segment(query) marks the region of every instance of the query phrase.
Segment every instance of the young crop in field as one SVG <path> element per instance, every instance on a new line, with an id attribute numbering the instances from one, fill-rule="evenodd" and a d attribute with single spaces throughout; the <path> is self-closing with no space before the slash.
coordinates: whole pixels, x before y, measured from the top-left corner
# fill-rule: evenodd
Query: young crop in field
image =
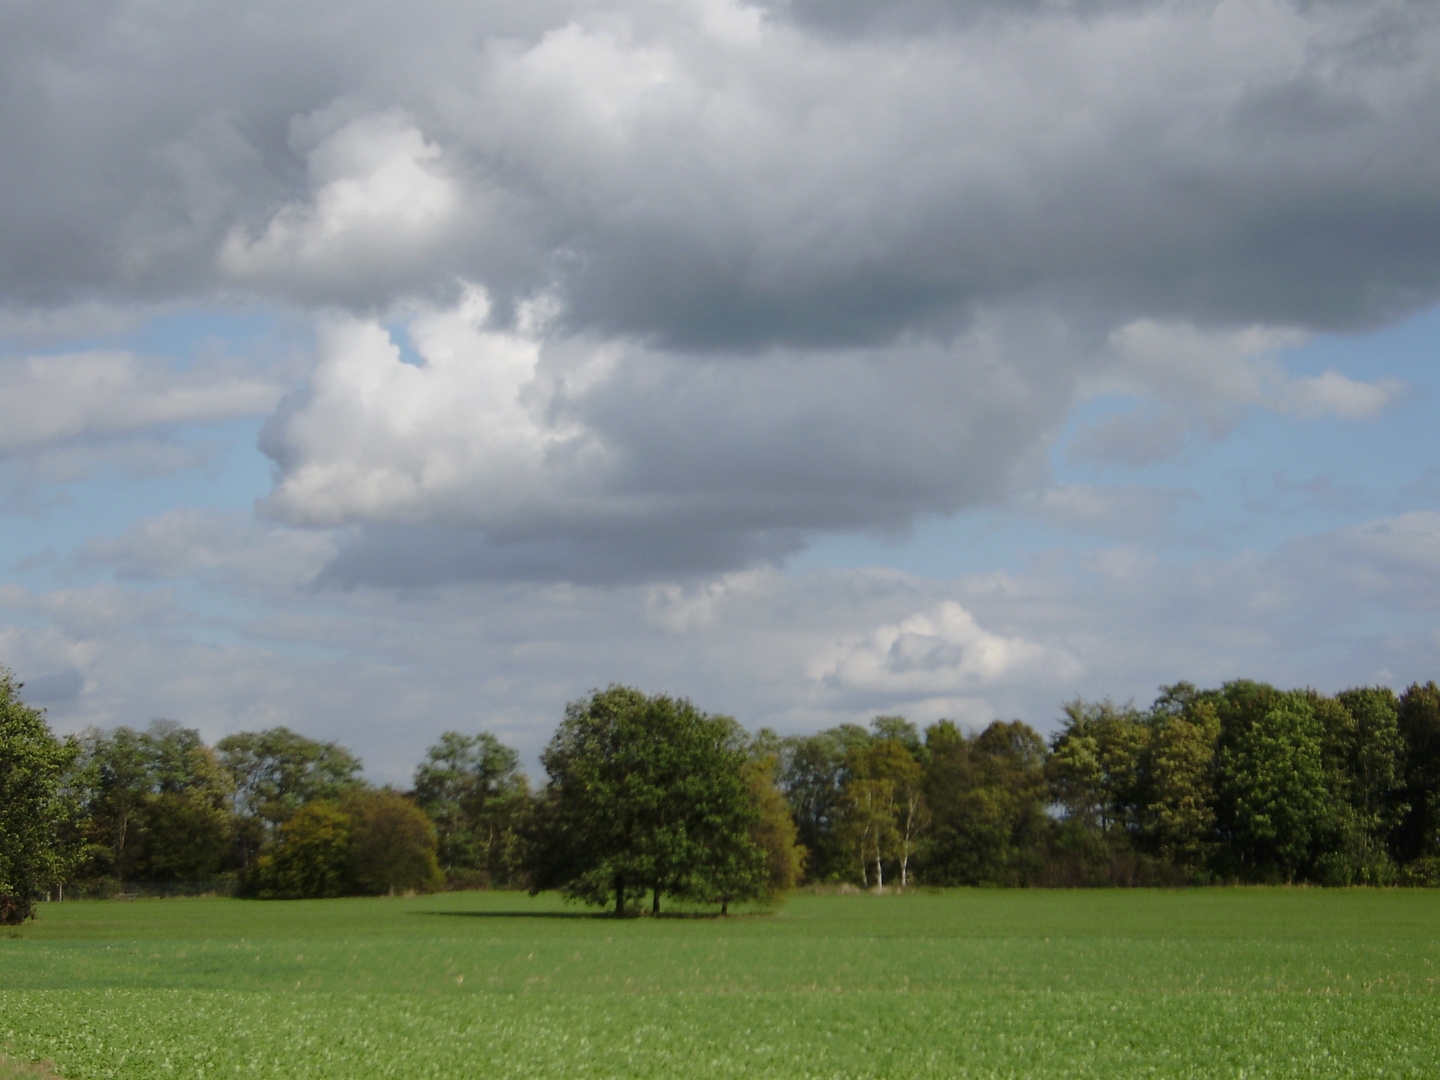
<path id="1" fill-rule="evenodd" d="M 66 1080 L 140 1080 L 236 1076 L 281 1080 L 520 1078 L 1056 1077 L 1422 1077 L 1440 1074 L 1440 1035 L 1435 1025 L 1440 894 L 1421 890 L 1214 889 L 1185 891 L 954 891 L 892 895 L 798 895 L 777 912 L 745 911 L 723 920 L 684 910 L 671 917 L 617 921 L 544 896 L 474 892 L 411 898 L 286 902 L 190 900 L 43 904 L 40 919 L 0 942 L 0 1044 L 21 1060 L 49 1060 Z"/>

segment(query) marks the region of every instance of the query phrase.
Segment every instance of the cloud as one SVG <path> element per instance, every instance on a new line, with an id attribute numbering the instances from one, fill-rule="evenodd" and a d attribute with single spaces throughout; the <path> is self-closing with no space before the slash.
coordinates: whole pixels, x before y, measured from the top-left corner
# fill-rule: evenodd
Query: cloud
<path id="1" fill-rule="evenodd" d="M 615 678 L 696 695 L 703 705 L 795 731 L 883 710 L 1041 718 L 1072 693 L 1149 694 L 1157 677 L 1254 675 L 1317 685 L 1434 668 L 1432 521 L 1410 516 L 1181 567 L 1137 546 L 1049 556 L 1006 573 L 936 581 L 878 569 L 782 576 L 769 567 L 823 533 L 903 534 L 917 519 L 1015 499 L 1019 514 L 1103 536 L 1114 519 L 1161 536 L 1181 494 L 1052 483 L 1046 453 L 1076 401 L 1111 392 L 1137 401 L 1135 411 L 1080 433 L 1076 457 L 1144 464 L 1224 433 L 1252 409 L 1304 418 L 1373 419 L 1407 391 L 1377 374 L 1289 372 L 1285 351 L 1314 333 L 1371 328 L 1440 300 L 1440 18 L 1432 4 L 1282 0 L 1056 2 L 528 0 L 152 5 L 1 0 L 0 332 L 55 352 L 0 361 L 0 448 L 11 474 L 57 479 L 112 461 L 155 472 L 192 462 L 174 429 L 271 411 L 262 445 L 275 470 L 262 521 L 183 510 L 132 525 L 47 566 L 90 584 L 4 591 L 0 654 L 53 685 L 64 724 L 177 715 L 220 730 L 292 722 L 395 763 L 437 725 L 493 723 L 534 750 L 566 700 Z M 140 313 L 210 310 L 258 297 L 284 318 L 321 325 L 314 359 L 285 401 L 272 374 L 205 362 L 185 370 L 64 337 L 123 333 Z"/>
<path id="2" fill-rule="evenodd" d="M 225 366 L 198 366 L 186 372 L 127 352 L 96 351 L 0 360 L 0 457 L 81 439 L 109 439 L 136 434 L 156 427 L 209 422 L 266 413 L 278 402 L 283 388 L 273 381 Z"/>
<path id="3" fill-rule="evenodd" d="M 955 601 L 945 601 L 928 611 L 917 613 L 897 623 L 882 625 L 865 639 L 840 649 L 837 658 L 812 661 L 811 671 L 822 683 L 843 691 L 858 692 L 884 700 L 909 699 L 982 692 L 1006 681 L 1042 674 L 1053 681 L 1076 677 L 1082 672 L 1078 662 L 1061 650 L 1048 649 L 1018 636 L 1004 636 L 982 628 L 971 613 Z"/>
<path id="4" fill-rule="evenodd" d="M 1372 600 L 1384 595 L 1398 610 L 1428 612 L 1440 607 L 1440 512 L 1416 511 L 1347 527 L 1293 546 L 1292 554 L 1301 568 L 1296 574 L 1321 582 L 1338 598 L 1351 602 Z"/>
<path id="5" fill-rule="evenodd" d="M 43 327 L 45 313 L 258 298 L 323 323 L 314 375 L 269 421 L 263 447 L 278 469 L 264 512 L 306 528 L 348 528 L 328 579 L 399 584 L 508 577 L 610 581 L 727 572 L 793 553 L 819 532 L 904 531 L 918 518 L 994 502 L 1042 476 L 1045 451 L 1080 389 L 1114 385 L 1154 404 L 1081 433 L 1070 449 L 1078 459 L 1144 464 L 1229 430 L 1246 408 L 1361 419 L 1379 414 L 1402 387 L 1337 373 L 1291 377 L 1276 356 L 1314 331 L 1372 326 L 1440 299 L 1440 202 L 1433 163 L 1440 146 L 1440 20 L 1428 5 L 1234 0 L 1224 3 L 839 4 L 588 0 L 426 6 L 362 0 L 342 19 L 324 5 L 72 8 L 9 2 L 0 54 L 10 89 L 0 110 L 0 307 L 15 326 Z M 104 427 L 180 422 L 124 393 L 95 413 L 79 392 L 20 417 L 11 440 L 87 439 Z M 391 332 L 407 318 L 418 365 Z"/>
<path id="6" fill-rule="evenodd" d="M 576 331 L 702 348 L 868 344 L 966 319 L 975 306 L 1023 299 L 1101 314 L 1115 326 L 1142 316 L 1212 325 L 1365 326 L 1433 302 L 1440 284 L 1434 241 L 1440 218 L 1431 161 L 1440 133 L 1433 79 L 1440 27 L 1430 5 L 1297 3 L 874 4 L 808 5 L 593 3 L 433 4 L 422 14 L 389 0 L 367 0 L 343 20 L 323 6 L 265 1 L 243 13 L 210 1 L 176 13 L 135 5 L 99 10 L 7 4 L 4 208 L 0 212 L 0 296 L 11 303 L 57 304 L 89 292 L 117 298 L 194 297 L 239 284 L 265 295 L 362 307 L 447 289 L 456 274 L 483 285 L 503 309 L 548 287 Z"/>
<path id="7" fill-rule="evenodd" d="M 308 200 L 289 203 L 276 212 L 256 237 L 238 224 L 230 230 L 218 254 L 220 270 L 237 282 L 255 283 L 289 297 L 354 296 L 384 300 L 397 282 L 402 286 L 435 263 L 468 215 L 477 212 L 475 193 L 465 205 L 458 185 L 445 168 L 440 147 L 426 140 L 411 119 L 398 109 L 352 118 L 307 152 Z"/>
<path id="8" fill-rule="evenodd" d="M 1331 369 L 1313 377 L 1292 375 L 1284 368 L 1281 353 L 1304 343 L 1307 335 L 1293 329 L 1253 326 L 1239 330 L 1207 329 L 1188 322 L 1163 322 L 1148 318 L 1133 321 L 1111 332 L 1105 361 L 1086 380 L 1086 394 L 1123 393 L 1141 402 L 1134 410 L 1083 427 L 1067 450 L 1074 460 L 1139 466 L 1178 455 L 1200 434 L 1216 440 L 1229 432 L 1247 410 L 1256 408 L 1313 419 L 1369 420 L 1378 416 L 1407 389 L 1399 380 L 1387 376 L 1371 382 L 1352 379 Z"/>
<path id="9" fill-rule="evenodd" d="M 1068 401 L 1067 384 L 1047 372 L 1049 355 L 1065 347 L 1064 328 L 1042 323 L 1020 326 L 997 314 L 950 343 L 917 341 L 885 351 L 779 352 L 743 365 L 730 358 L 677 357 L 633 341 L 607 342 L 546 335 L 543 303 L 524 310 L 514 329 L 495 327 L 486 295 L 474 288 L 456 307 L 422 309 L 410 322 L 407 335 L 420 362 L 408 362 L 388 330 L 373 320 L 334 319 L 320 331 L 318 361 L 306 387 L 282 407 L 268 424 L 261 444 L 277 465 L 277 482 L 262 511 L 294 525 L 362 527 L 343 546 L 328 576 L 334 581 L 403 584 L 492 577 L 627 580 L 730 570 L 793 553 L 816 531 L 902 528 L 917 511 L 948 511 L 999 495 L 1034 452 L 1034 432 L 1056 421 Z"/>
<path id="10" fill-rule="evenodd" d="M 208 578 L 235 589 L 272 591 L 306 587 L 334 555 L 336 539 L 328 533 L 288 529 L 260 524 L 244 513 L 207 511 L 193 508 L 181 508 L 137 522 L 116 538 L 94 538 L 84 544 L 70 561 L 72 568 L 82 570 L 104 567 L 123 579 L 143 581 Z"/>
<path id="11" fill-rule="evenodd" d="M 1134 538 L 1138 536 L 1159 537 L 1168 534 L 1175 512 L 1182 504 L 1196 499 L 1195 493 L 1134 485 L 1115 487 L 1105 487 L 1088 484 L 1070 484 L 1023 492 L 1014 499 L 1014 509 L 1051 527 Z"/>
<path id="12" fill-rule="evenodd" d="M 1353 380 L 1332 370 L 1315 377 L 1300 377 L 1289 380 L 1281 400 L 1283 409 L 1305 416 L 1332 416 L 1344 419 L 1374 419 L 1404 391 L 1404 384 L 1393 378 L 1383 378 L 1373 383 Z"/>

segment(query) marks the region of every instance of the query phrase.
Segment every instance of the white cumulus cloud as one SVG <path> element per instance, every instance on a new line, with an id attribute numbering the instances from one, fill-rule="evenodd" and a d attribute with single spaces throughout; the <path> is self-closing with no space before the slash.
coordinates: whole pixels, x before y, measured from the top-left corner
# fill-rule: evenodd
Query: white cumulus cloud
<path id="1" fill-rule="evenodd" d="M 982 627 L 972 613 L 955 601 L 947 601 L 895 623 L 882 625 L 864 639 L 842 648 L 836 657 L 811 662 L 814 677 L 838 689 L 912 698 L 979 692 L 1028 675 L 1053 681 L 1079 674 L 1078 662 L 1062 650 L 1048 648 L 1018 635 L 1001 635 Z"/>

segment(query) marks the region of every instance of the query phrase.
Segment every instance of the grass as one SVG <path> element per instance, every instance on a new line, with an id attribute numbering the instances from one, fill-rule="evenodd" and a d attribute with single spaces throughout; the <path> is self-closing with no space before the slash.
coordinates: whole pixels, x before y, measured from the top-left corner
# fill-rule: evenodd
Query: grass
<path id="1" fill-rule="evenodd" d="M 224 900 L 81 902 L 44 906 L 38 921 L 0 940 L 0 1043 L 17 1060 L 48 1060 L 68 1080 L 206 1077 L 440 1080 L 453 1077 L 718 1077 L 1440 1077 L 1440 892 L 1418 890 L 1211 889 L 1187 891 L 957 891 L 899 896 L 796 896 L 776 914 L 717 919 L 596 919 L 547 897 L 474 893 L 403 899 L 265 903 Z"/>

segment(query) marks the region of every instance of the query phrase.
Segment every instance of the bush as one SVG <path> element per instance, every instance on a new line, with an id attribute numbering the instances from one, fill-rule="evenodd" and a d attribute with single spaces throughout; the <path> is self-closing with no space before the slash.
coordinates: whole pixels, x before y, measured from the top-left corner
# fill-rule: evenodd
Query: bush
<path id="1" fill-rule="evenodd" d="M 345 801 L 353 822 L 352 845 L 353 882 L 356 892 L 372 895 L 435 891 L 444 883 L 444 877 L 438 865 L 436 831 L 432 822 L 415 804 L 395 792 L 383 790 L 356 794 Z"/>
<path id="2" fill-rule="evenodd" d="M 255 875 L 258 895 L 262 898 L 319 898 L 345 896 L 355 892 L 352 866 L 353 822 L 350 814 L 338 804 L 330 801 L 317 801 L 300 808 L 281 829 L 273 848 L 257 860 Z"/>
<path id="3" fill-rule="evenodd" d="M 370 791 L 353 794 L 341 802 L 319 800 L 302 807 L 281 827 L 272 846 L 258 858 L 251 888 L 262 899 L 331 897 L 435 891 L 444 881 L 437 862 L 435 828 L 411 801 L 392 791 Z"/>
<path id="4" fill-rule="evenodd" d="M 1440 887 L 1440 856 L 1425 856 L 1411 861 L 1402 868 L 1400 875 L 1400 883 L 1407 886 L 1424 887 Z"/>

